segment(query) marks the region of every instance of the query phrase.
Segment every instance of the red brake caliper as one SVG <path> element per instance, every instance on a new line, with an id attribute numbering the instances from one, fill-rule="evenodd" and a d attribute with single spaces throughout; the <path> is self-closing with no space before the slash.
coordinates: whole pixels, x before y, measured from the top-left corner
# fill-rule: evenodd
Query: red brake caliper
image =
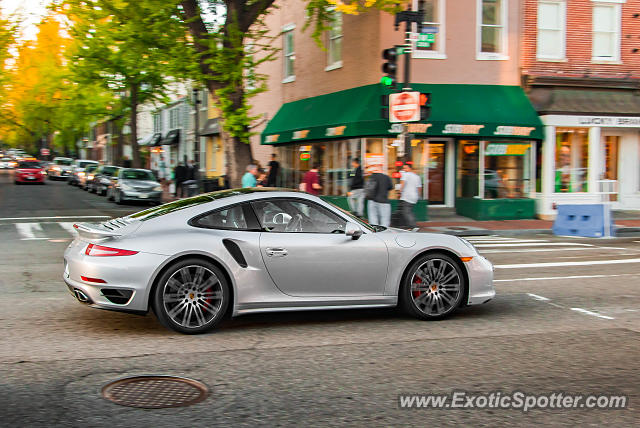
<path id="1" fill-rule="evenodd" d="M 413 290 L 413 296 L 414 298 L 419 297 L 422 293 L 421 291 L 417 290 Z M 413 282 L 413 284 L 421 284 L 422 282 L 422 280 L 418 277 L 416 277 Z"/>

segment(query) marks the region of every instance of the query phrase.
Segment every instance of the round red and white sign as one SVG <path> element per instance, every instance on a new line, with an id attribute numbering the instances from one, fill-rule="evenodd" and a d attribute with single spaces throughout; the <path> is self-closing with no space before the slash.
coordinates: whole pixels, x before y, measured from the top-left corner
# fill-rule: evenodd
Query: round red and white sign
<path id="1" fill-rule="evenodd" d="M 417 121 L 420 119 L 419 106 L 419 92 L 403 92 L 398 94 L 391 94 L 390 99 L 390 122 L 402 122 Z"/>

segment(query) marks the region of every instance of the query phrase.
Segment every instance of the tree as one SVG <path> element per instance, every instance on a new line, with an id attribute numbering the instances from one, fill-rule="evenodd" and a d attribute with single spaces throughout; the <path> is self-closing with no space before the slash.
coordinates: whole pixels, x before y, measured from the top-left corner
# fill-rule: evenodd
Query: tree
<path id="1" fill-rule="evenodd" d="M 180 24 L 175 7 L 170 1 L 160 0 L 130 1 L 124 0 L 65 0 L 58 7 L 69 19 L 69 30 L 74 38 L 74 45 L 70 55 L 71 67 L 75 80 L 82 84 L 101 82 L 104 87 L 122 100 L 129 118 L 134 168 L 142 166 L 137 141 L 137 114 L 139 105 L 149 101 L 163 99 L 174 76 L 188 77 L 195 61 L 191 49 L 187 48 L 186 32 Z"/>
<path id="2" fill-rule="evenodd" d="M 266 89 L 264 77 L 256 74 L 255 69 L 260 63 L 273 59 L 275 51 L 270 42 L 274 37 L 264 23 L 264 19 L 274 7 L 274 0 L 181 0 L 178 7 L 193 39 L 193 44 L 198 54 L 199 65 L 202 78 L 211 93 L 216 95 L 224 121 L 224 130 L 227 134 L 225 147 L 227 152 L 232 182 L 237 185 L 246 166 L 252 159 L 249 138 L 251 134 L 250 125 L 253 119 L 249 114 L 250 107 L 248 101 L 255 94 Z M 349 14 L 355 14 L 373 8 L 396 13 L 407 0 L 368 0 L 345 3 L 340 0 L 307 0 L 307 27 L 313 27 L 311 35 L 320 45 L 322 33 L 328 30 L 333 18 L 333 10 Z M 248 74 L 262 82 L 254 89 L 248 90 L 246 86 L 246 78 Z M 261 56 L 247 51 L 246 45 L 263 50 Z M 216 22 L 207 24 L 212 14 L 217 17 Z"/>

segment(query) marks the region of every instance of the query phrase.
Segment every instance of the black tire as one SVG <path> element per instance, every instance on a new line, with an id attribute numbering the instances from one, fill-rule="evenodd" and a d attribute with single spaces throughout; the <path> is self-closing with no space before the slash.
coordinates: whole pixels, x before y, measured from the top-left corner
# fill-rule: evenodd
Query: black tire
<path id="1" fill-rule="evenodd" d="M 400 287 L 399 296 L 399 306 L 408 314 L 421 320 L 434 320 L 446 318 L 462 305 L 466 294 L 467 283 L 459 261 L 443 253 L 430 253 L 420 257 L 409 266 Z M 440 269 L 445 270 L 438 276 Z M 453 284 L 458 284 L 457 291 Z M 434 267 L 431 272 L 428 267 Z"/>
<path id="2" fill-rule="evenodd" d="M 114 200 L 116 204 L 120 205 L 124 204 L 123 203 L 120 192 L 118 191 L 116 191 L 114 196 Z"/>
<path id="3" fill-rule="evenodd" d="M 229 285 L 223 272 L 215 265 L 205 260 L 194 258 L 190 258 L 178 262 L 171 266 L 159 277 L 151 299 L 153 311 L 160 322 L 167 328 L 183 334 L 199 334 L 207 332 L 216 327 L 225 316 L 231 297 Z M 194 289 L 190 291 L 177 286 L 175 281 L 176 277 L 185 282 L 182 273 L 185 269 L 193 275 L 189 277 L 194 281 L 188 287 L 195 287 L 198 269 L 204 269 L 201 284 L 212 282 L 211 288 L 204 289 L 212 291 L 201 291 L 212 296 L 210 300 L 195 294 L 201 292 Z M 165 302 L 167 292 L 175 291 L 174 296 L 182 296 L 179 302 Z M 187 317 L 187 327 L 173 319 Z M 217 310 L 207 312 L 202 310 L 206 305 Z M 173 286 L 167 285 L 171 278 Z M 204 276 L 208 270 L 211 276 Z M 195 313 L 198 308 L 200 310 L 199 315 Z M 180 311 L 181 307 L 186 309 Z"/>

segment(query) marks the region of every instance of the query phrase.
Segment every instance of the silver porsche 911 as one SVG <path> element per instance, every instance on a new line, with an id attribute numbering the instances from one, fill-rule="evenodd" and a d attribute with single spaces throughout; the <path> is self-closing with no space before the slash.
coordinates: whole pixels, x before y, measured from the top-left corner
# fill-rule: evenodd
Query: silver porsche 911
<path id="1" fill-rule="evenodd" d="M 320 198 L 296 191 L 257 188 L 219 191 L 180 200 L 99 224 L 75 224 L 79 236 L 68 246 L 64 256 L 64 281 L 78 300 L 98 308 L 143 313 L 151 308 L 166 327 L 182 333 L 201 333 L 212 329 L 226 316 L 271 311 L 399 306 L 419 319 L 437 319 L 449 315 L 461 306 L 485 303 L 494 297 L 492 265 L 466 241 L 455 236 L 412 232 L 370 225 Z"/>

